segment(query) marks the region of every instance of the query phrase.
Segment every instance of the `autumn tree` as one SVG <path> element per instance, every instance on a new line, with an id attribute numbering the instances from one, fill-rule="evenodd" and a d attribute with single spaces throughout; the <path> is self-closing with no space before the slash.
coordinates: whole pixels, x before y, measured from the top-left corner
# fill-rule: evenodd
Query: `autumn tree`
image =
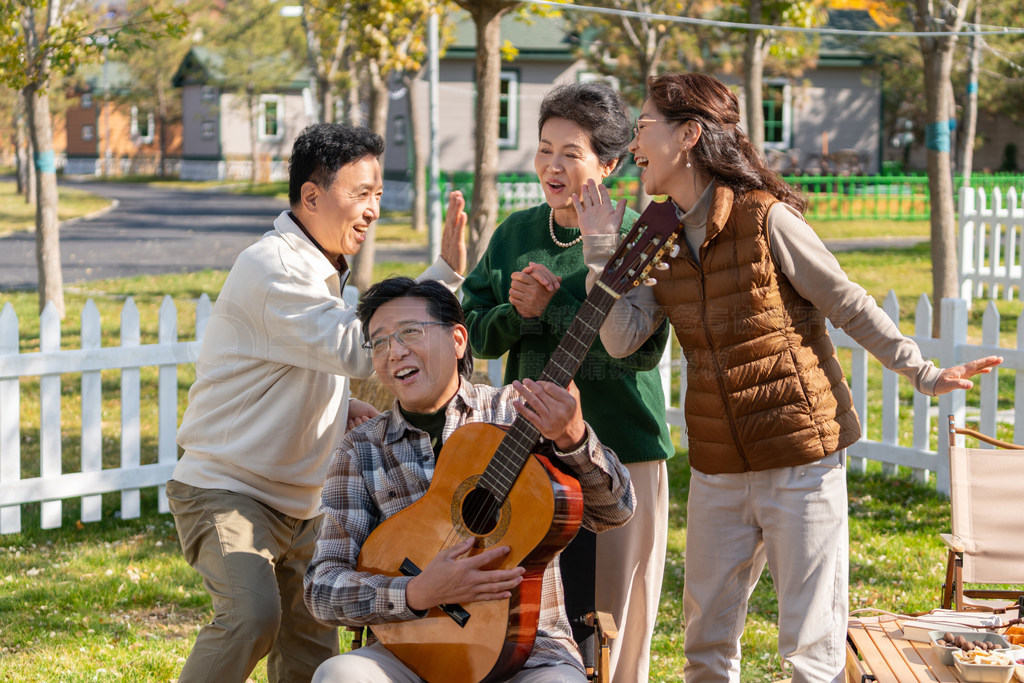
<path id="1" fill-rule="evenodd" d="M 146 41 L 144 49 L 126 50 L 123 60 L 131 76 L 132 82 L 131 91 L 121 100 L 137 107 L 140 113 L 152 113 L 155 127 L 155 137 L 158 147 L 157 174 L 163 177 L 166 173 L 166 159 L 171 125 L 181 120 L 182 110 L 180 93 L 171 87 L 174 73 L 190 46 L 190 41 L 178 33 L 171 35 L 162 35 Z M 128 0 L 124 6 L 129 15 L 138 14 L 149 6 L 165 12 L 179 10 L 191 13 L 198 0 Z"/>
<path id="2" fill-rule="evenodd" d="M 403 73 L 418 73 L 426 58 L 427 29 L 430 12 L 435 10 L 432 0 L 383 0 L 348 8 L 353 11 L 353 24 L 358 26 L 358 40 L 352 44 L 361 57 L 369 82 L 369 127 L 386 139 L 390 96 L 390 82 L 401 79 Z M 353 284 L 362 291 L 372 285 L 375 254 L 375 231 L 370 231 L 354 261 L 353 270 Z"/>
<path id="3" fill-rule="evenodd" d="M 501 18 L 521 4 L 518 0 L 455 0 L 457 4 L 469 13 L 475 25 L 477 53 L 475 70 L 477 83 L 475 111 L 474 160 L 474 181 L 468 227 L 468 269 L 471 270 L 483 255 L 497 221 L 498 209 L 497 176 L 500 97 L 501 44 L 500 31 Z"/>
<path id="4" fill-rule="evenodd" d="M 619 10 L 621 15 L 580 11 L 566 11 L 572 30 L 578 38 L 577 54 L 585 59 L 589 70 L 612 77 L 617 81 L 621 93 L 633 106 L 640 106 L 645 96 L 645 85 L 648 78 L 662 71 L 703 69 L 705 61 L 699 46 L 711 36 L 711 31 L 702 27 L 672 22 L 655 15 L 690 17 L 706 15 L 714 7 L 706 0 L 592 0 L 593 6 Z"/>
<path id="5" fill-rule="evenodd" d="M 320 122 L 334 121 L 336 88 L 344 73 L 344 67 L 349 63 L 346 58 L 355 40 L 355 33 L 360 27 L 353 25 L 352 2 L 336 2 L 329 8 L 319 3 L 308 0 L 300 0 L 301 19 L 305 40 L 307 65 L 314 79 L 316 107 L 314 120 Z"/>
<path id="6" fill-rule="evenodd" d="M 764 150 L 764 75 L 766 68 L 779 75 L 796 75 L 815 62 L 817 50 L 817 40 L 802 33 L 755 28 L 743 30 L 738 40 L 736 31 L 728 44 L 734 49 L 738 48 L 741 52 L 746 131 L 751 143 L 759 150 Z M 721 15 L 732 22 L 770 26 L 787 26 L 809 28 L 823 25 L 827 19 L 824 0 L 745 0 L 725 6 Z"/>
<path id="7" fill-rule="evenodd" d="M 208 43 L 217 56 L 226 87 L 235 93 L 239 109 L 244 111 L 249 122 L 250 148 L 253 155 L 249 182 L 258 180 L 259 136 L 259 123 L 262 104 L 262 95 L 275 92 L 283 85 L 292 81 L 301 65 L 302 39 L 299 22 L 281 16 L 279 6 L 271 0 L 249 0 L 243 3 L 237 2 L 225 3 L 218 14 L 214 15 Z"/>
<path id="8" fill-rule="evenodd" d="M 36 196 L 36 247 L 39 278 L 39 305 L 41 310 L 51 300 L 62 318 L 64 314 L 58 215 L 58 196 L 50 96 L 55 77 L 71 70 L 78 64 L 98 57 L 104 49 L 115 51 L 132 46 L 141 36 L 180 31 L 183 24 L 182 16 L 177 11 L 167 14 L 148 7 L 144 14 L 123 19 L 117 24 L 104 23 L 90 13 L 93 4 L 75 0 L 6 0 L 0 4 L 0 83 L 21 91 L 25 102 L 27 126 L 34 156 Z"/>

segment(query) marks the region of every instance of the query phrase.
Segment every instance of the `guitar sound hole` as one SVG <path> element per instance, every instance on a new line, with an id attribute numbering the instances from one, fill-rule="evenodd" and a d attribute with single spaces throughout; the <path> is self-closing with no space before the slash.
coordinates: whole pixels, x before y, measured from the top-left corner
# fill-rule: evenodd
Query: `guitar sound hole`
<path id="1" fill-rule="evenodd" d="M 489 534 L 498 524 L 500 513 L 500 505 L 493 495 L 485 489 L 477 487 L 470 491 L 464 499 L 462 507 L 463 520 L 469 531 L 475 535 L 481 536 Z"/>

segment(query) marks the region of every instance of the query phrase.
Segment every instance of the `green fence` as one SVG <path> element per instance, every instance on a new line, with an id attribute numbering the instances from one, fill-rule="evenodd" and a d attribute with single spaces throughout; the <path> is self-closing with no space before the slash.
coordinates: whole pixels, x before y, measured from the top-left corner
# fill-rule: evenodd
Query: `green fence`
<path id="1" fill-rule="evenodd" d="M 857 220 L 872 219 L 909 220 L 925 220 L 929 218 L 929 200 L 928 177 L 923 174 L 902 175 L 838 176 L 786 176 L 785 180 L 798 188 L 808 198 L 809 206 L 805 216 L 809 219 Z M 540 185 L 534 174 L 504 174 L 498 177 L 499 191 L 499 212 L 502 217 L 513 211 L 544 201 Z M 972 174 L 971 185 L 989 190 L 997 186 L 1005 192 L 1013 186 L 1019 194 L 1024 193 L 1024 174 Z M 639 179 L 634 176 L 609 178 L 606 182 L 613 198 L 631 201 L 635 198 L 639 187 Z M 472 198 L 473 174 L 466 172 L 444 174 L 444 181 L 448 189 L 462 189 L 468 201 Z M 955 175 L 955 190 L 959 190 L 963 178 Z"/>

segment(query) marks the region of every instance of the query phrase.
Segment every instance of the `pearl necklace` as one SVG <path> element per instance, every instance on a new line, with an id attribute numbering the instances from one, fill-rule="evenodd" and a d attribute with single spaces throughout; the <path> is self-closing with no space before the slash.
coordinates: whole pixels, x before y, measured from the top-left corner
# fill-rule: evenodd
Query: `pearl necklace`
<path id="1" fill-rule="evenodd" d="M 562 242 L 555 236 L 553 216 L 554 210 L 552 207 L 549 217 L 549 233 L 555 245 L 562 248 L 568 248 L 580 242 L 582 238 L 582 233 L 573 240 L 567 243 Z"/>

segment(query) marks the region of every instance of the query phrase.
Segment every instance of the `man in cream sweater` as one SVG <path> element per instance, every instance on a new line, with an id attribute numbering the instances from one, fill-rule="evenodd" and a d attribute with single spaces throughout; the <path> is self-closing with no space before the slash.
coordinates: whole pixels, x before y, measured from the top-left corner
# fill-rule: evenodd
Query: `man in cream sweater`
<path id="1" fill-rule="evenodd" d="M 374 371 L 370 356 L 361 346 L 364 333 L 353 308 L 340 297 L 349 272 L 346 257 L 357 254 L 381 208 L 383 139 L 368 129 L 321 123 L 304 130 L 295 140 L 289 165 L 289 210 L 280 213 L 272 230 L 238 256 L 219 295 L 205 331 L 187 408 L 176 440 L 185 451 L 166 490 L 186 560 L 201 574 L 213 601 L 214 617 L 200 632 L 178 680 L 242 683 L 264 655 L 270 681 L 308 681 L 319 664 L 339 651 L 336 629 L 316 623 L 303 603 L 303 577 L 314 550 L 320 519 L 319 505 L 330 456 L 347 427 L 375 416 L 372 406 L 349 398 L 347 377 L 366 377 Z M 454 291 L 461 283 L 466 257 L 463 235 L 466 219 L 461 193 L 452 193 L 439 260 L 420 276 L 439 280 Z"/>

